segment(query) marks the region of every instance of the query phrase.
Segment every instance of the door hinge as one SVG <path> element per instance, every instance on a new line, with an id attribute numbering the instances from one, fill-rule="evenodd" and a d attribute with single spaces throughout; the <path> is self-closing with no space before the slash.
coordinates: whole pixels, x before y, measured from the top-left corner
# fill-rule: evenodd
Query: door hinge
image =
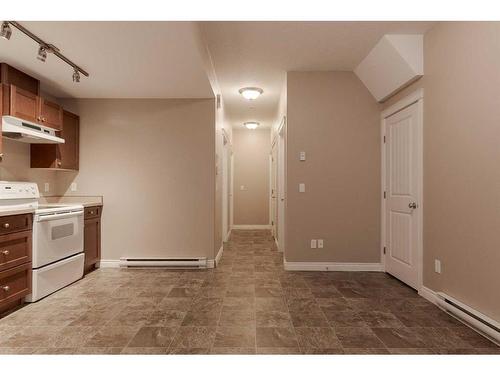
<path id="1" fill-rule="evenodd" d="M 273 220 L 271 224 L 274 225 L 274 221 Z"/>
<path id="2" fill-rule="evenodd" d="M 383 249 L 383 253 L 385 256 L 386 252 L 386 248 L 384 245 Z"/>
<path id="3" fill-rule="evenodd" d="M 383 139 L 383 143 L 386 143 L 386 137 L 384 134 Z"/>
<path id="4" fill-rule="evenodd" d="M 384 191 L 383 194 L 383 198 L 386 199 L 386 191 Z"/>

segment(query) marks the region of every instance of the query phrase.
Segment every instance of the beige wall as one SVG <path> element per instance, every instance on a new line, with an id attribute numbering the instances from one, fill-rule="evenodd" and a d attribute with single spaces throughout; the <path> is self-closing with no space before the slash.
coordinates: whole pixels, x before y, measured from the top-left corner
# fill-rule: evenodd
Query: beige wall
<path id="1" fill-rule="evenodd" d="M 264 129 L 252 130 L 244 129 L 234 129 L 232 137 L 233 147 L 234 169 L 234 190 L 233 194 L 234 208 L 234 225 L 269 225 L 269 157 L 271 149 L 270 134 L 270 129 Z M 245 186 L 246 190 L 240 190 L 241 185 Z"/>
<path id="2" fill-rule="evenodd" d="M 497 294 L 500 283 L 500 167 L 500 90 L 500 50 L 499 45 L 500 23 L 472 22 L 447 22 L 438 24 L 425 35 L 425 77 L 392 100 L 390 104 L 418 87 L 424 87 L 424 285 L 435 291 L 443 291 L 500 322 L 500 299 Z M 442 261 L 442 274 L 434 273 L 434 258 Z"/>
<path id="3" fill-rule="evenodd" d="M 59 174 L 60 193 L 79 195 L 104 195 L 104 206 L 102 220 L 102 259 L 117 259 L 122 256 L 205 256 L 213 260 L 214 255 L 215 169 L 215 107 L 213 99 L 151 100 L 104 100 L 65 100 L 63 104 L 81 116 L 80 161 L 80 173 L 68 172 Z M 69 187 L 72 180 L 78 183 L 78 192 L 70 192 Z"/>
<path id="4" fill-rule="evenodd" d="M 286 242 L 285 257 L 287 261 L 359 262 L 380 263 L 380 113 L 379 106 L 359 79 L 351 72 L 289 72 L 287 79 L 287 177 Z M 324 239 L 324 249 L 310 249 L 310 239 Z M 298 183 L 306 183 L 306 193 L 298 193 Z M 299 161 L 299 151 L 306 151 L 307 161 Z"/>
<path id="5" fill-rule="evenodd" d="M 57 175 L 58 172 L 41 169 L 30 169 L 30 145 L 28 144 L 10 140 L 4 137 L 3 140 L 3 161 L 0 161 L 0 180 L 5 181 L 23 181 L 36 182 L 38 186 L 41 195 L 52 195 L 56 193 Z M 49 192 L 44 192 L 44 183 L 49 183 Z"/>

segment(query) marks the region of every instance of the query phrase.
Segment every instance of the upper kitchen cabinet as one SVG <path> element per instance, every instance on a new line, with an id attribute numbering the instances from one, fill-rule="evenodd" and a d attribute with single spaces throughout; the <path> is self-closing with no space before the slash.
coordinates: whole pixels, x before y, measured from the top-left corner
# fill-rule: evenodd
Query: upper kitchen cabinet
<path id="1" fill-rule="evenodd" d="M 57 130 L 61 130 L 63 125 L 63 110 L 61 106 L 57 104 L 47 100 L 41 97 L 38 98 L 39 108 L 39 120 L 43 126 L 51 127 Z"/>
<path id="2" fill-rule="evenodd" d="M 40 81 L 19 70 L 16 69 L 9 65 L 5 63 L 0 63 L 0 83 L 8 85 L 13 85 L 21 89 L 29 92 L 37 96 L 41 95 L 40 94 Z"/>
<path id="3" fill-rule="evenodd" d="M 38 96 L 30 92 L 13 85 L 10 85 L 10 98 L 9 115 L 15 117 L 32 122 L 36 123 L 40 122 Z"/>
<path id="4" fill-rule="evenodd" d="M 31 168 L 46 168 L 64 170 L 79 170 L 79 116 L 67 111 L 63 111 L 62 119 L 63 125 L 62 130 L 57 135 L 65 140 L 65 144 L 31 144 Z"/>
<path id="5" fill-rule="evenodd" d="M 2 115 L 8 115 L 37 124 L 57 130 L 61 130 L 62 126 L 63 108 L 57 104 L 47 100 L 40 96 L 40 82 L 36 79 L 4 63 L 0 63 L 0 84 L 2 84 L 3 98 L 3 102 Z"/>

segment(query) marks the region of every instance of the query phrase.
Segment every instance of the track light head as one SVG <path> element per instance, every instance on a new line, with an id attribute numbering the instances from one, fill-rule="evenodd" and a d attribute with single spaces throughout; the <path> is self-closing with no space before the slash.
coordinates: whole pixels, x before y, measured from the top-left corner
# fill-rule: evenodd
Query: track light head
<path id="1" fill-rule="evenodd" d="M 78 70 L 79 69 L 74 68 L 73 77 L 72 75 L 73 81 L 74 82 L 79 83 L 80 81 L 80 74 Z"/>
<path id="2" fill-rule="evenodd" d="M 43 62 L 45 62 L 47 57 L 47 50 L 46 46 L 40 45 L 38 51 L 37 59 Z"/>
<path id="3" fill-rule="evenodd" d="M 5 38 L 3 39 L 9 40 L 12 34 L 12 31 L 8 22 L 4 21 L 1 26 L 0 33 L 0 37 Z"/>

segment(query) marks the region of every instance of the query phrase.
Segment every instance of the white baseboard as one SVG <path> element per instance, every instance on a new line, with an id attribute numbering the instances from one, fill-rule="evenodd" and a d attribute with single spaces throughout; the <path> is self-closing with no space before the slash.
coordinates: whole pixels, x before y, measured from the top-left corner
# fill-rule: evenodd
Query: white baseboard
<path id="1" fill-rule="evenodd" d="M 224 248 L 223 250 L 223 245 L 222 245 L 219 250 L 215 258 L 215 266 L 217 266 L 220 261 L 221 257 L 222 259 L 223 252 Z"/>
<path id="2" fill-rule="evenodd" d="M 436 305 L 437 305 L 437 293 L 430 289 L 424 286 L 422 286 L 418 292 L 419 295 L 423 297 L 423 298 Z"/>
<path id="3" fill-rule="evenodd" d="M 233 225 L 231 229 L 240 230 L 251 230 L 270 229 L 272 228 L 271 225 Z"/>
<path id="4" fill-rule="evenodd" d="M 226 235 L 224 239 L 223 237 L 223 242 L 227 242 L 229 240 L 231 233 L 231 228 Z"/>
<path id="5" fill-rule="evenodd" d="M 294 271 L 368 271 L 383 272 L 383 265 L 380 263 L 352 263 L 330 262 L 287 262 L 285 259 L 284 265 L 285 270 Z"/>

